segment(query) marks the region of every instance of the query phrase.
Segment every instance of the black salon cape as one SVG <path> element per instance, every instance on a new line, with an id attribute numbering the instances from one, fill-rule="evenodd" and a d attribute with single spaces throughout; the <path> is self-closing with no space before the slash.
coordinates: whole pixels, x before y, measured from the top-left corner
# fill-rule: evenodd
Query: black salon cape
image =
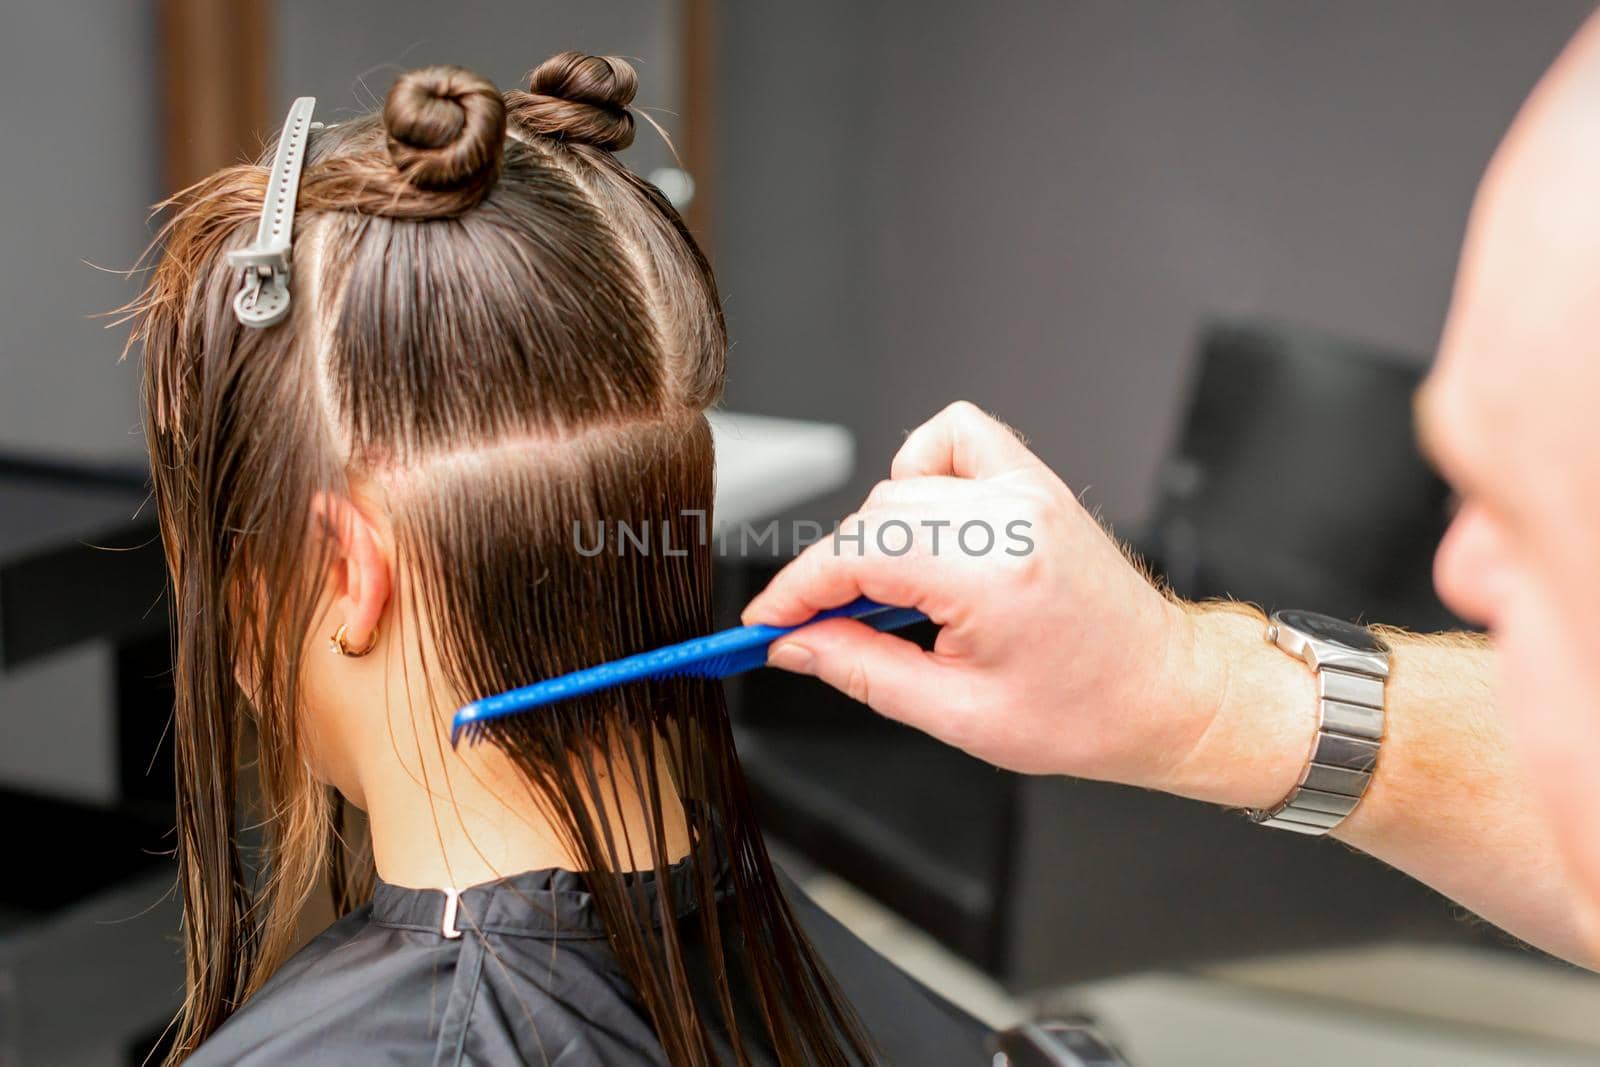
<path id="1" fill-rule="evenodd" d="M 458 910 L 459 940 L 441 936 L 445 894 L 379 884 L 371 902 L 330 926 L 294 956 L 186 1062 L 192 1067 L 277 1064 L 530 1065 L 627 1067 L 667 1062 L 644 1009 L 618 965 L 582 880 L 571 872 L 545 870 L 463 890 Z M 987 1065 L 984 1027 L 909 978 L 835 922 L 786 879 L 784 888 L 803 927 L 889 1065 Z M 752 994 L 736 989 L 736 1007 L 749 1022 L 744 1034 L 762 1035 Z M 692 900 L 686 863 L 671 868 L 676 901 Z M 729 899 L 722 899 L 723 927 L 731 956 L 736 928 Z M 679 920 L 691 945 L 701 943 L 699 923 L 685 909 Z M 758 1063 L 774 1062 L 769 1049 L 751 1049 Z M 724 1062 L 736 1062 L 724 1045 Z"/>

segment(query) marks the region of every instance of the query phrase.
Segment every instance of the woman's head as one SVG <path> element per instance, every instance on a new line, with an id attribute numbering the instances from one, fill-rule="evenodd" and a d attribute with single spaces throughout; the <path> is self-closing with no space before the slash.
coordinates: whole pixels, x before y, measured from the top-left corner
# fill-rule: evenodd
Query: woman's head
<path id="1" fill-rule="evenodd" d="M 155 275 L 137 307 L 156 498 L 172 572 L 177 641 L 180 865 L 188 917 L 191 997 L 181 1046 L 203 1037 L 282 960 L 295 912 L 339 850 L 336 789 L 363 804 L 363 770 L 379 743 L 415 756 L 420 776 L 448 768 L 443 739 L 449 713 L 459 702 L 703 631 L 709 626 L 709 553 L 699 534 L 712 505 L 713 459 L 705 411 L 722 389 L 726 341 L 712 272 L 669 203 L 610 154 L 632 141 L 633 70 L 617 59 L 563 53 L 540 65 L 525 91 L 502 93 L 470 71 L 436 66 L 401 76 L 381 112 L 312 133 L 294 220 L 290 316 L 267 330 L 242 327 L 231 308 L 241 280 L 224 255 L 250 241 L 268 178 L 263 166 L 229 167 L 175 198 Z M 718 689 L 691 681 L 632 686 L 492 730 L 489 745 L 590 871 L 665 870 L 664 825 L 681 795 L 697 846 L 708 850 L 701 913 L 713 923 L 711 872 L 720 863 L 734 872 L 745 933 L 772 956 L 747 977 L 762 991 L 773 1043 L 800 1059 L 838 1046 L 851 1027 L 776 891 L 748 810 Z M 593 876 L 613 940 L 675 1062 L 691 1062 L 703 1051 L 705 1015 L 689 1002 L 673 931 L 632 912 L 621 874 Z M 247 721 L 252 722 L 264 830 L 259 867 L 239 857 L 234 784 Z M 574 532 L 617 523 L 669 532 L 673 551 L 579 552 Z M 651 840 L 620 840 L 605 816 L 620 781 L 645 803 Z M 329 657 L 327 637 L 342 626 L 346 646 L 370 656 Z"/>

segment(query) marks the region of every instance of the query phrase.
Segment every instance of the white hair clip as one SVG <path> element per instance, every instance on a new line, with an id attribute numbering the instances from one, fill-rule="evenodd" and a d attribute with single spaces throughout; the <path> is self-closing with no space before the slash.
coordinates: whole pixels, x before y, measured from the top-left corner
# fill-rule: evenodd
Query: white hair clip
<path id="1" fill-rule="evenodd" d="M 229 265 L 244 269 L 243 287 L 232 304 L 241 325 L 264 329 L 282 320 L 288 312 L 291 238 L 300 177 L 310 131 L 321 126 L 311 122 L 316 98 L 302 96 L 293 103 L 284 124 L 271 170 L 256 238 L 248 247 L 227 253 Z"/>

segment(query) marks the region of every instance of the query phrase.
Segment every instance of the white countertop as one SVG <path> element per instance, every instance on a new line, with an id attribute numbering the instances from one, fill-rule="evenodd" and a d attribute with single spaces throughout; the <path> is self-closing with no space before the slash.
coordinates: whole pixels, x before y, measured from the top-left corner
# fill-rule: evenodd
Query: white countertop
<path id="1" fill-rule="evenodd" d="M 717 464 L 716 523 L 723 526 L 772 517 L 847 484 L 854 469 L 855 445 L 852 433 L 844 427 L 825 423 L 715 411 L 708 413 L 715 440 Z"/>

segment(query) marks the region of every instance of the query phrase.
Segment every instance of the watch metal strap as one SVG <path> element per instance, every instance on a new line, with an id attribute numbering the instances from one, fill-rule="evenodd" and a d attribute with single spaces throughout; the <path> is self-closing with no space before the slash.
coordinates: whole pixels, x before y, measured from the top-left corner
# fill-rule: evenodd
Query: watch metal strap
<path id="1" fill-rule="evenodd" d="M 1256 823 L 1311 835 L 1325 835 L 1353 811 L 1362 798 L 1374 771 L 1384 728 L 1384 678 L 1325 665 L 1317 670 L 1319 720 L 1311 756 L 1295 788 L 1275 808 L 1252 810 L 1249 815 Z"/>

